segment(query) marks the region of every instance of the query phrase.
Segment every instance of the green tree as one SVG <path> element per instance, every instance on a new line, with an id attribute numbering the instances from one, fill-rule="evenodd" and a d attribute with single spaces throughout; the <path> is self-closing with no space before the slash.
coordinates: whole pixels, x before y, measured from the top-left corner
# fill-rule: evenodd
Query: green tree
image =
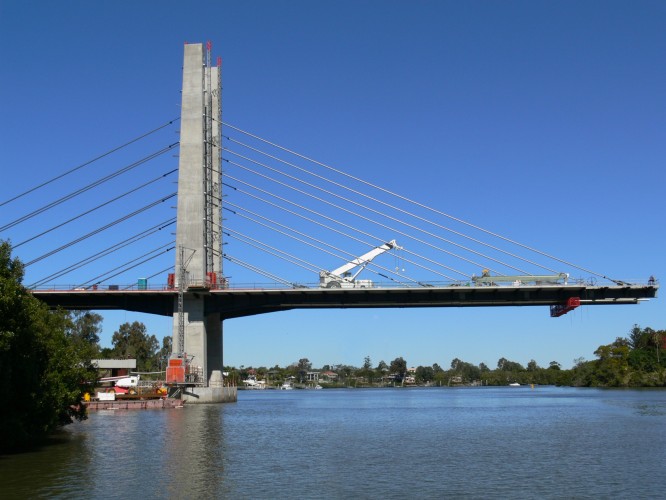
<path id="1" fill-rule="evenodd" d="M 298 362 L 297 368 L 298 368 L 299 381 L 302 383 L 304 382 L 306 378 L 307 372 L 311 370 L 312 364 L 308 358 L 301 358 Z"/>
<path id="2" fill-rule="evenodd" d="M 18 259 L 12 259 L 10 244 L 0 241 L 0 374 L 0 391 L 6 403 L 0 407 L 0 450 L 8 450 L 37 442 L 58 427 L 85 418 L 85 408 L 80 404 L 86 387 L 86 381 L 94 381 L 95 371 L 86 360 L 86 353 L 81 353 L 80 344 L 72 342 L 67 332 L 73 327 L 69 315 L 61 311 L 50 312 L 45 305 L 28 293 L 22 285 L 24 267 Z"/>
<path id="3" fill-rule="evenodd" d="M 112 339 L 113 351 L 113 356 L 121 358 L 135 358 L 137 361 L 137 371 L 153 371 L 158 368 L 156 352 L 159 347 L 159 343 L 157 339 L 154 335 L 148 335 L 146 327 L 143 323 L 134 321 L 132 324 L 128 323 L 121 324 L 119 328 L 113 335 Z"/>
<path id="4" fill-rule="evenodd" d="M 386 376 L 389 371 L 389 367 L 385 361 L 381 360 L 378 364 L 376 368 L 374 370 L 375 378 L 383 381 L 385 376 Z"/>
<path id="5" fill-rule="evenodd" d="M 400 357 L 393 360 L 390 365 L 390 372 L 396 375 L 396 376 L 400 381 L 404 380 L 405 375 L 407 371 L 407 362 L 401 357 Z"/>
<path id="6" fill-rule="evenodd" d="M 655 347 L 657 358 L 657 364 L 660 365 L 660 351 L 663 347 L 664 332 L 660 330 L 661 331 L 653 331 L 652 337 L 653 343 Z"/>
<path id="7" fill-rule="evenodd" d="M 577 367 L 585 365 L 587 362 L 585 358 L 581 356 L 581 357 L 576 358 L 573 360 L 574 366 L 575 367 Z"/>
<path id="8" fill-rule="evenodd" d="M 627 340 L 630 348 L 635 350 L 636 349 L 642 349 L 649 348 L 652 343 L 652 334 L 654 331 L 650 328 L 641 329 L 639 325 L 634 324 L 630 332 L 629 336 Z"/>
<path id="9" fill-rule="evenodd" d="M 458 378 L 464 382 L 471 382 L 480 379 L 481 373 L 480 368 L 467 362 L 461 360 L 456 357 L 451 363 L 451 369 L 448 376 Z"/>
<path id="10" fill-rule="evenodd" d="M 88 352 L 91 359 L 100 355 L 99 336 L 102 330 L 102 323 L 103 319 L 101 315 L 87 311 L 73 311 L 69 313 L 71 324 L 68 334 L 74 343 L 78 343 L 80 348 Z"/>
<path id="11" fill-rule="evenodd" d="M 626 378 L 629 372 L 629 366 L 628 362 L 630 349 L 627 345 L 620 345 L 610 344 L 600 346 L 594 353 L 599 359 L 596 361 L 589 385 L 600 386 L 619 386 L 626 385 Z"/>
<path id="12" fill-rule="evenodd" d="M 312 364 L 309 360 L 308 358 L 300 358 L 298 362 L 298 369 L 306 372 L 311 370 Z"/>
<path id="13" fill-rule="evenodd" d="M 362 367 L 359 371 L 359 375 L 365 378 L 369 382 L 367 383 L 372 383 L 373 379 L 374 372 L 372 368 L 372 364 L 370 356 L 366 356 Z"/>
<path id="14" fill-rule="evenodd" d="M 434 375 L 433 380 L 437 385 L 442 385 L 447 379 L 447 374 L 439 364 L 435 363 L 432 365 Z"/>
<path id="15" fill-rule="evenodd" d="M 162 341 L 162 347 L 157 354 L 158 363 L 161 371 L 165 370 L 172 352 L 172 336 L 165 336 Z"/>
<path id="16" fill-rule="evenodd" d="M 514 372 L 525 371 L 525 368 L 519 363 L 508 360 L 502 357 L 498 361 L 497 366 L 498 370 L 503 371 L 510 371 Z"/>
<path id="17" fill-rule="evenodd" d="M 453 371 L 457 370 L 459 366 L 462 362 L 459 358 L 454 358 L 451 362 L 450 366 Z"/>
<path id="18" fill-rule="evenodd" d="M 433 381 L 435 377 L 435 373 L 432 367 L 426 366 L 418 366 L 416 370 L 415 377 L 417 383 L 428 383 Z"/>

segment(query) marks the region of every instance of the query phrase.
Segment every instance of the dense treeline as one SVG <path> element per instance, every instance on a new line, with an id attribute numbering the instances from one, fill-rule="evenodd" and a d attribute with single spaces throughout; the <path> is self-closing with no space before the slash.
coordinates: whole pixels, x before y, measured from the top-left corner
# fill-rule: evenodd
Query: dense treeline
<path id="1" fill-rule="evenodd" d="M 3 397 L 3 403 L 0 407 L 0 451 L 6 451 L 37 443 L 54 430 L 60 426 L 85 418 L 85 409 L 80 405 L 87 382 L 96 377 L 90 363 L 91 348 L 89 344 L 78 338 L 76 320 L 68 313 L 61 311 L 49 311 L 45 305 L 28 293 L 22 285 L 24 270 L 20 260 L 11 258 L 11 246 L 5 242 L 0 242 L 0 393 Z"/>
<path id="2" fill-rule="evenodd" d="M 407 363 L 401 356 L 389 363 L 381 360 L 374 368 L 370 357 L 366 357 L 361 368 L 348 365 L 326 365 L 315 370 L 306 357 L 287 367 L 226 367 L 229 377 L 239 385 L 249 377 L 266 380 L 270 385 L 279 384 L 289 379 L 304 385 L 308 383 L 308 372 L 317 371 L 319 381 L 325 381 L 329 387 L 370 387 L 416 385 L 452 386 L 459 385 L 486 385 L 497 386 L 515 383 L 522 384 L 609 387 L 666 387 L 666 332 L 634 326 L 626 338 L 618 337 L 613 343 L 600 346 L 594 353 L 598 359 L 589 361 L 579 358 L 572 369 L 563 369 L 558 361 L 551 361 L 548 367 L 541 367 L 532 359 L 525 366 L 502 357 L 498 360 L 496 368 L 492 369 L 483 363 L 476 365 L 454 358 L 446 370 L 436 363 L 431 366 L 418 366 L 413 370 L 407 369 Z"/>
<path id="3" fill-rule="evenodd" d="M 664 344 L 666 343 L 666 331 L 662 330 L 656 331 L 648 327 L 643 329 L 635 324 L 627 338 L 619 337 L 611 344 L 600 346 L 594 353 L 598 359 L 589 362 L 579 361 L 572 371 L 572 385 L 581 386 L 624 387 L 661 387 L 666 386 L 666 364 Z"/>

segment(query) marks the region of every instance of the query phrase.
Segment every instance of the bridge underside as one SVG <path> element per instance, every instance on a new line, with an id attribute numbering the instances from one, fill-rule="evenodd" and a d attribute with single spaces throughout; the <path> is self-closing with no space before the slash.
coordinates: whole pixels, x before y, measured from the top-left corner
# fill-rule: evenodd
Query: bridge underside
<path id="1" fill-rule="evenodd" d="M 295 309 L 440 307 L 533 306 L 545 306 L 565 304 L 569 298 L 580 298 L 580 305 L 603 305 L 636 304 L 641 300 L 657 297 L 658 286 L 606 286 L 594 287 L 564 285 L 560 286 L 540 286 L 436 287 L 381 289 L 293 289 L 271 290 L 213 290 L 206 292 L 188 292 L 194 298 L 203 298 L 205 314 L 219 313 L 221 320 L 265 313 Z M 171 290 L 155 291 L 139 291 L 74 290 L 70 291 L 34 291 L 33 295 L 51 306 L 74 310 L 124 310 L 169 316 L 173 315 L 177 291 Z"/>

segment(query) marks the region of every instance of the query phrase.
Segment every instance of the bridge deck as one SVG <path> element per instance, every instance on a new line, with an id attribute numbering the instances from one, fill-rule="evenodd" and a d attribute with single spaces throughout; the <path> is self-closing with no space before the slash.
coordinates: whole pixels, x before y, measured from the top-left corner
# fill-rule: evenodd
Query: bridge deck
<path id="1" fill-rule="evenodd" d="M 410 288 L 323 289 L 315 288 L 273 289 L 227 289 L 187 292 L 187 296 L 204 296 L 206 312 L 219 312 L 223 319 L 294 309 L 444 307 L 515 306 L 546 306 L 564 304 L 570 298 L 579 297 L 581 305 L 603 305 L 634 304 L 657 296 L 658 285 L 595 286 L 569 285 L 524 286 L 457 286 Z M 124 310 L 169 316 L 173 315 L 177 306 L 178 290 L 34 290 L 32 294 L 53 308 L 59 307 L 72 310 Z"/>

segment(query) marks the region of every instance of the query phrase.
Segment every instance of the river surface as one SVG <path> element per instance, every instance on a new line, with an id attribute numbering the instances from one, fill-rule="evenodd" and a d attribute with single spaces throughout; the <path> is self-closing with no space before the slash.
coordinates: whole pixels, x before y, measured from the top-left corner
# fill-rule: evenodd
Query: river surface
<path id="1" fill-rule="evenodd" d="M 228 498 L 232 499 L 313 498 L 666 498 L 666 390 L 604 390 L 543 387 L 483 388 L 444 388 L 239 391 L 237 404 L 194 405 L 178 410 L 103 411 L 91 414 L 89 420 L 66 427 L 50 444 L 34 452 L 0 457 L 0 498 Z"/>

